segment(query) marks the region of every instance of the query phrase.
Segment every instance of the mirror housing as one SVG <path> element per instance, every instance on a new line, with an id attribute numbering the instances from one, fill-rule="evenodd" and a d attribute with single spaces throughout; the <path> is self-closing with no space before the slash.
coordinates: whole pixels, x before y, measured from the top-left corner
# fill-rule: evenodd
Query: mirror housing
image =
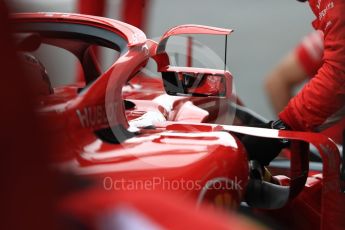
<path id="1" fill-rule="evenodd" d="M 227 71 L 220 70 L 208 69 L 185 67 L 168 67 L 167 69 L 162 71 L 162 75 L 164 87 L 167 94 L 174 96 L 184 96 L 207 97 L 226 97 L 230 98 L 232 91 L 232 75 Z"/>

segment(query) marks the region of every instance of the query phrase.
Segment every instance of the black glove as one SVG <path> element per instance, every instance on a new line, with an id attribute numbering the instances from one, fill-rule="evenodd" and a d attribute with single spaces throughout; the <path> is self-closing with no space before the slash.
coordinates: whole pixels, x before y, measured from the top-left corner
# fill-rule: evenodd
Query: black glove
<path id="1" fill-rule="evenodd" d="M 267 138 L 245 135 L 242 139 L 242 143 L 243 143 L 247 151 L 249 159 L 258 161 L 262 165 L 267 166 L 280 152 L 284 148 L 289 146 L 289 142 L 285 140 L 271 138 Z M 279 129 L 289 129 L 282 121 L 278 120 L 274 122 L 272 121 L 268 123 L 264 124 L 254 126 L 260 128 Z"/>

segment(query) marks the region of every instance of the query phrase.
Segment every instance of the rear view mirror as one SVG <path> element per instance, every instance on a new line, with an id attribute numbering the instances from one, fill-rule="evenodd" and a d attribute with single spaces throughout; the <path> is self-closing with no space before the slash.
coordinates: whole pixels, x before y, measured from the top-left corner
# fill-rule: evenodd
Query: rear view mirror
<path id="1" fill-rule="evenodd" d="M 193 68 L 186 68 L 170 68 L 166 71 L 162 71 L 163 82 L 165 90 L 168 95 L 179 96 L 219 97 L 226 97 L 230 93 L 231 95 L 231 77 L 230 73 L 226 71 L 214 70 L 208 70 Z"/>

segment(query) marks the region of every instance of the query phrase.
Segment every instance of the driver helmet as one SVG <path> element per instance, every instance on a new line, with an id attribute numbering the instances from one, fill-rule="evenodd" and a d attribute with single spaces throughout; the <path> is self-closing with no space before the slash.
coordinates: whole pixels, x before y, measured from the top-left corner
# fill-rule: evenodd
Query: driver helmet
<path id="1" fill-rule="evenodd" d="M 53 93 L 53 89 L 47 72 L 45 68 L 42 64 L 37 58 L 32 55 L 28 53 L 22 53 L 21 52 L 20 57 L 22 61 L 22 65 L 23 69 L 27 75 L 28 75 L 34 91 L 36 95 L 41 96 L 45 96 L 49 95 Z"/>

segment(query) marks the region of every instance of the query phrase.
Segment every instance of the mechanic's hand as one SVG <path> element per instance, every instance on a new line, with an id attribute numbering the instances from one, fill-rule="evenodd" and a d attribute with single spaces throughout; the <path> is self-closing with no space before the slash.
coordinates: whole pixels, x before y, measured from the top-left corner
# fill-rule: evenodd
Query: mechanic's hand
<path id="1" fill-rule="evenodd" d="M 289 146 L 289 142 L 283 140 L 271 138 L 267 138 L 245 135 L 242 139 L 243 144 L 244 144 L 248 154 L 249 159 L 258 161 L 262 165 L 267 166 L 280 152 L 284 148 Z M 280 120 L 258 125 L 254 126 L 260 128 L 279 129 L 287 129 L 287 125 L 286 127 Z"/>

